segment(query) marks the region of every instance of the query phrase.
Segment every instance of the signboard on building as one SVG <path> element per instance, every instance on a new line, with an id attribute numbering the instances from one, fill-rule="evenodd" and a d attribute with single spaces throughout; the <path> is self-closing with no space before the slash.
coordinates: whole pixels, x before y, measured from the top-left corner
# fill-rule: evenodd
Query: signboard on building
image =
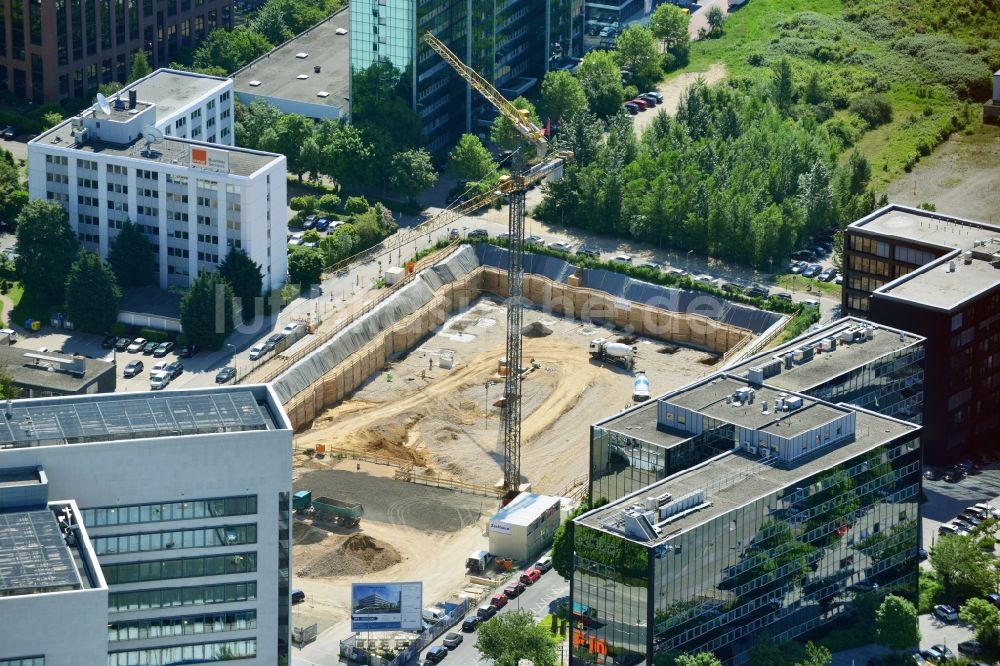
<path id="1" fill-rule="evenodd" d="M 351 630 L 355 632 L 404 630 L 422 630 L 421 610 L 422 606 L 422 582 L 406 582 L 402 583 L 364 584 L 360 583 L 352 583 L 351 600 Z"/>
<path id="2" fill-rule="evenodd" d="M 190 146 L 190 167 L 225 173 L 229 173 L 229 151 L 219 150 L 197 146 Z"/>
<path id="3" fill-rule="evenodd" d="M 512 534 L 511 526 L 504 522 L 500 521 L 491 520 L 489 526 L 489 531 L 494 532 L 505 534 Z"/>

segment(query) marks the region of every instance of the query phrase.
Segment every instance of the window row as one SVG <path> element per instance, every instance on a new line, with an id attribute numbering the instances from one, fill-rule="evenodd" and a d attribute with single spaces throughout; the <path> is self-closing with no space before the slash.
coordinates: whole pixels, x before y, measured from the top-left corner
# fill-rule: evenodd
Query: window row
<path id="1" fill-rule="evenodd" d="M 852 250 L 885 258 L 889 258 L 889 246 L 887 242 L 856 235 L 851 235 L 851 240 L 850 245 Z"/>
<path id="2" fill-rule="evenodd" d="M 180 549 L 255 544 L 257 540 L 257 529 L 255 523 L 246 525 L 226 526 L 119 535 L 93 538 L 92 542 L 97 556 L 128 553 L 156 551 L 170 549 Z"/>
<path id="3" fill-rule="evenodd" d="M 192 663 L 223 661 L 256 657 L 257 651 L 256 639 L 246 639 L 233 641 L 164 647 L 159 647 L 108 653 L 107 666 L 126 666 Z"/>
<path id="4" fill-rule="evenodd" d="M 850 255 L 850 269 L 884 277 L 890 277 L 890 265 L 888 262 L 855 255 Z"/>
<path id="5" fill-rule="evenodd" d="M 68 184 L 69 180 L 67 174 L 62 174 L 50 172 L 46 172 L 46 178 L 47 182 L 55 182 L 64 184 Z"/>
<path id="6" fill-rule="evenodd" d="M 114 642 L 162 638 L 256 629 L 256 620 L 257 614 L 255 610 L 242 611 L 139 620 L 120 622 L 112 622 L 108 624 L 108 642 Z"/>
<path id="7" fill-rule="evenodd" d="M 162 608 L 230 603 L 257 600 L 257 582 L 247 582 L 172 588 L 160 588 L 121 592 L 109 592 L 109 609 L 111 613 Z"/>
<path id="8" fill-rule="evenodd" d="M 257 555 L 254 551 L 235 554 L 123 563 L 119 564 L 102 565 L 107 583 L 111 585 L 182 578 L 209 576 L 255 572 L 257 568 Z"/>
<path id="9" fill-rule="evenodd" d="M 234 497 L 136 505 L 82 509 L 84 523 L 88 528 L 105 526 L 219 517 L 256 514 L 257 510 L 257 495 L 248 495 Z"/>
<path id="10" fill-rule="evenodd" d="M 45 666 L 45 660 L 44 656 L 40 656 L 36 657 L 24 657 L 8 659 L 0 659 L 0 666 Z"/>

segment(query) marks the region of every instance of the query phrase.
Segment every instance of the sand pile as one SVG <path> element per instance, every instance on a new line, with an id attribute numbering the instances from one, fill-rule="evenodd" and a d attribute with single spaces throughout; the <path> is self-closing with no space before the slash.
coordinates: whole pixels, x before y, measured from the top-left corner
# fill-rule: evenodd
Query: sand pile
<path id="1" fill-rule="evenodd" d="M 328 578 L 347 577 L 357 577 L 381 571 L 400 563 L 403 559 L 393 546 L 362 533 L 358 533 L 345 538 L 330 534 L 324 542 L 296 550 L 295 556 L 297 575 L 301 577 Z M 332 545 L 339 540 L 339 545 Z"/>
<path id="2" fill-rule="evenodd" d="M 552 334 L 552 330 L 540 322 L 537 321 L 522 327 L 522 336 L 529 338 L 539 338 L 548 336 Z"/>

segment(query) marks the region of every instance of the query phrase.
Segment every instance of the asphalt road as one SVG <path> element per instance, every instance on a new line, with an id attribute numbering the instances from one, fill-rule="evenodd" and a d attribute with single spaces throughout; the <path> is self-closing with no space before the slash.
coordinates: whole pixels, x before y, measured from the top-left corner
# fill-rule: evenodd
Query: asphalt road
<path id="1" fill-rule="evenodd" d="M 538 620 L 555 611 L 561 602 L 568 602 L 569 582 L 558 575 L 554 570 L 550 570 L 537 582 L 518 597 L 507 604 L 497 615 L 516 610 L 525 609 L 530 610 Z M 461 622 L 448 633 L 461 633 L 464 638 L 462 643 L 456 648 L 450 651 L 448 656 L 442 663 L 458 666 L 475 665 L 488 666 L 491 662 L 483 659 L 475 647 L 476 639 L 476 632 L 468 633 L 461 632 Z M 442 644 L 444 635 L 430 644 L 428 648 Z M 469 615 L 475 615 L 475 607 Z"/>

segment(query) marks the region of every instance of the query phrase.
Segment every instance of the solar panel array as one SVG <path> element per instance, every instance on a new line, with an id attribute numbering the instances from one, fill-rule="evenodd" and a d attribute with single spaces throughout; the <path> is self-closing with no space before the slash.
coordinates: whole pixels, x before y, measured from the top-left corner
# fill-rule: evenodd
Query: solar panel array
<path id="1" fill-rule="evenodd" d="M 15 403 L 8 418 L 0 415 L 0 449 L 36 445 L 67 444 L 166 436 L 204 434 L 267 429 L 267 422 L 251 391 L 236 392 L 190 393 L 148 398 L 119 398 L 115 396 L 102 396 L 87 402 L 78 400 L 31 406 L 19 406 Z"/>
<path id="2" fill-rule="evenodd" d="M 16 513 L 0 514 L 0 597 L 83 588 L 72 554 L 65 541 L 55 516 L 50 509 Z"/>

